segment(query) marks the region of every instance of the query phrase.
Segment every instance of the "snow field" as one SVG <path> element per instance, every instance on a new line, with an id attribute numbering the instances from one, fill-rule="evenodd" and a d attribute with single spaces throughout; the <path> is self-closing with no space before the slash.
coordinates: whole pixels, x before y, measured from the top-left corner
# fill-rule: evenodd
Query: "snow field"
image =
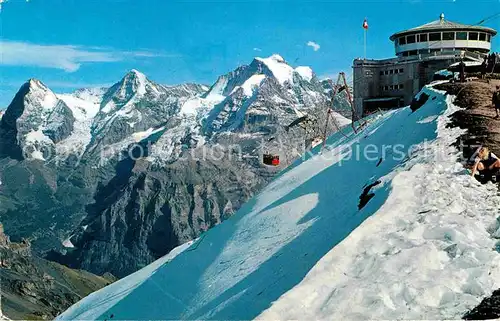
<path id="1" fill-rule="evenodd" d="M 485 195 L 474 192 L 451 204 L 442 198 L 456 196 L 459 174 L 455 161 L 449 166 L 447 158 L 435 162 L 429 149 L 441 141 L 442 115 L 450 109 L 443 94 L 426 87 L 425 92 L 435 98 L 413 113 L 407 107 L 374 118 L 364 130 L 355 135 L 350 128 L 343 128 L 344 135 L 337 133 L 329 138 L 323 151 L 318 147 L 304 159 L 294 163 L 229 219 L 205 233 L 193 247 L 165 265 L 161 259 L 153 263 L 155 273 L 138 272 L 122 280 L 121 286 L 113 284 L 83 300 L 61 315 L 58 319 L 105 319 L 112 314 L 118 319 L 270 319 L 331 318 L 332 314 L 345 319 L 409 316 L 458 315 L 480 298 L 478 289 L 487 290 L 496 274 L 489 275 L 478 267 L 462 281 L 465 267 L 475 268 L 471 263 L 480 256 L 481 265 L 497 253 L 490 249 L 494 244 L 486 231 L 486 222 L 494 223 L 494 214 L 472 229 L 456 228 L 463 223 L 464 209 L 470 210 L 469 202 Z M 400 160 L 389 153 L 383 160 L 353 157 L 356 147 L 362 150 L 370 146 L 394 146 L 402 143 L 407 156 Z M 373 196 L 362 210 L 358 208 L 363 189 L 378 180 L 382 182 L 371 190 Z M 479 202 L 475 214 L 499 205 L 493 201 L 487 204 Z M 446 270 L 455 242 L 459 259 Z M 439 146 L 448 158 L 458 153 L 446 148 L 448 141 Z M 455 281 L 445 285 L 452 289 L 446 292 L 436 277 Z M 323 264 L 333 251 L 335 262 Z M 457 221 L 448 227 L 445 220 L 449 217 Z M 453 298 L 466 299 L 462 305 Z M 481 281 L 474 283 L 471 276 L 478 277 Z M 485 188 L 471 185 L 470 190 Z M 356 232 L 365 227 L 364 233 Z"/>
<path id="2" fill-rule="evenodd" d="M 427 158 L 417 157 L 408 163 L 392 180 L 389 197 L 379 210 L 326 255 L 315 265 L 302 282 L 275 302 L 270 308 L 259 315 L 256 319 L 340 319 L 344 320 L 367 319 L 459 319 L 494 290 L 500 287 L 500 255 L 494 250 L 496 242 L 490 233 L 498 233 L 500 224 L 495 222 L 499 216 L 500 200 L 495 185 L 482 186 L 463 171 L 463 167 L 457 162 L 458 152 L 451 145 L 461 133 L 460 129 L 446 128 L 447 117 L 457 109 L 452 104 L 452 97 L 447 97 L 448 111 L 438 119 L 438 138 L 423 148 L 428 149 Z"/>
<path id="3" fill-rule="evenodd" d="M 85 100 L 77 97 L 73 94 L 62 94 L 57 96 L 70 108 L 75 119 L 73 126 L 73 131 L 70 136 L 57 144 L 56 145 L 56 151 L 57 155 L 63 158 L 68 156 L 73 153 L 82 154 L 85 150 L 87 146 L 91 141 L 92 136 L 91 133 L 91 128 L 93 120 L 99 111 L 100 105 L 100 100 L 94 99 Z"/>

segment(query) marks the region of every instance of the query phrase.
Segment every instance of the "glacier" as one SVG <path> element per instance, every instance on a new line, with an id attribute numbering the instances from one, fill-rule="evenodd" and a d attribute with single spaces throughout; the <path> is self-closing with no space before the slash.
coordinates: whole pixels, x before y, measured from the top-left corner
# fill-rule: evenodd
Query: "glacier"
<path id="1" fill-rule="evenodd" d="M 348 320 L 381 318 L 444 319 L 457 319 L 500 285 L 500 256 L 494 249 L 497 245 L 491 235 L 499 231 L 498 211 L 500 199 L 493 185 L 481 185 L 471 178 L 458 161 L 459 151 L 452 145 L 463 130 L 447 127 L 448 116 L 456 110 L 451 96 L 427 86 L 423 91 L 432 97 L 414 113 L 408 107 L 372 117 L 365 128 L 356 134 L 347 126 L 329 138 L 323 151 L 319 146 L 284 170 L 265 188 L 225 222 L 209 230 L 191 244 L 186 244 L 137 272 L 85 298 L 60 315 L 56 320 L 167 319 L 334 319 Z M 361 200 L 368 195 L 367 199 L 361 207 Z"/>
<path id="2" fill-rule="evenodd" d="M 93 93 L 87 90 L 84 95 L 78 96 L 79 92 L 71 94 L 60 94 L 56 96 L 65 103 L 70 109 L 75 120 L 73 132 L 65 139 L 57 144 L 56 145 L 56 154 L 62 158 L 66 158 L 72 153 L 79 155 L 83 154 L 89 144 L 90 144 L 92 137 L 91 129 L 93 120 L 98 113 L 100 108 L 100 99 L 102 98 L 103 92 L 99 92 Z"/>

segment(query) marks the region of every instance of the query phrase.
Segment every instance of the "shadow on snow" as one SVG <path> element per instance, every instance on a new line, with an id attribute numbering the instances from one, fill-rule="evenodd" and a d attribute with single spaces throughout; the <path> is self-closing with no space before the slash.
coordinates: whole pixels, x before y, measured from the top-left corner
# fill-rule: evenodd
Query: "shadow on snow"
<path id="1" fill-rule="evenodd" d="M 320 158 L 318 147 L 314 152 L 318 154 L 296 162 L 291 167 L 280 174 L 271 185 L 241 208 L 234 216 L 207 232 L 197 243 L 170 262 L 159 266 L 151 277 L 135 287 L 130 293 L 103 314 L 101 310 L 98 319 L 108 319 L 111 314 L 116 319 L 253 319 L 286 292 L 298 284 L 318 261 L 337 244 L 345 238 L 367 218 L 376 212 L 386 200 L 390 192 L 390 180 L 383 181 L 371 191 L 375 194 L 362 210 L 358 210 L 359 198 L 366 186 L 384 177 L 402 165 L 402 161 L 387 157 L 380 162 L 380 156 L 372 159 L 345 159 L 350 147 L 362 149 L 371 143 L 377 146 L 403 144 L 405 153 L 411 146 L 436 138 L 436 121 L 416 123 L 427 117 L 441 114 L 446 107 L 443 99 L 430 101 L 413 114 L 408 108 L 398 110 L 374 119 L 363 131 L 347 139 L 337 132 L 328 141 L 330 150 L 324 151 L 323 155 L 336 153 L 339 158 L 328 163 Z M 284 192 L 276 199 L 261 205 L 260 198 L 273 192 L 272 188 L 293 184 L 294 173 L 303 166 L 318 167 L 310 177 L 297 183 L 297 187 Z M 303 213 L 299 215 L 293 213 L 304 206 Z"/>

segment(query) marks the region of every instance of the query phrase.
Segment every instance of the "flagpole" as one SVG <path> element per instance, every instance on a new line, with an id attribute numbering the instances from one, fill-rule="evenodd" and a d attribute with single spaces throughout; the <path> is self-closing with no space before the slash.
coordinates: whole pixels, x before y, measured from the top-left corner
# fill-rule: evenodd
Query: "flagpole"
<path id="1" fill-rule="evenodd" d="M 368 29 L 364 28 L 364 60 L 366 60 L 367 54 L 367 30 Z"/>
<path id="2" fill-rule="evenodd" d="M 369 26 L 368 27 L 368 22 L 367 18 L 365 18 L 363 23 L 364 35 L 364 60 L 366 60 L 367 56 L 367 33 Z"/>

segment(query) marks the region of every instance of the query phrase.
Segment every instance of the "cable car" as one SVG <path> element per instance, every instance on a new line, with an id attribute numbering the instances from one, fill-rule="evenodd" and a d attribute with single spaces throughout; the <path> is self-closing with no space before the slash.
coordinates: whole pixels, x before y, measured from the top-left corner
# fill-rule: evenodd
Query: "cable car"
<path id="1" fill-rule="evenodd" d="M 280 164 L 280 160 L 278 155 L 266 154 L 264 154 L 263 157 L 263 162 L 265 165 L 272 166 L 279 166 Z"/>
<path id="2" fill-rule="evenodd" d="M 311 143 L 311 148 L 314 148 L 322 143 L 323 141 L 322 137 L 317 137 L 313 139 Z"/>

